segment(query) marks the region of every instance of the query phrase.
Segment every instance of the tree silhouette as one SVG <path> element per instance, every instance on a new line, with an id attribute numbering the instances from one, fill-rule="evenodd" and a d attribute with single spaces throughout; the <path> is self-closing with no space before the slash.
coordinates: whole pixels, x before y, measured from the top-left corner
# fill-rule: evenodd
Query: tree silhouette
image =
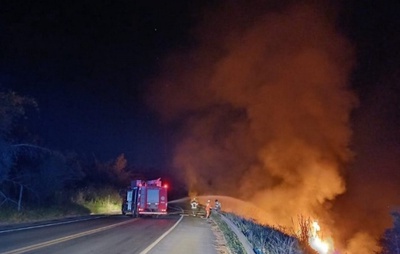
<path id="1" fill-rule="evenodd" d="M 31 106 L 37 108 L 36 102 L 31 98 L 18 95 L 14 92 L 11 91 L 7 92 L 0 92 L 0 184 L 8 178 L 8 174 L 12 166 L 15 159 L 14 152 L 14 148 L 12 144 L 13 137 L 10 135 L 15 127 L 18 121 L 25 117 L 26 107 Z"/>
<path id="2" fill-rule="evenodd" d="M 17 204 L 20 210 L 22 198 L 27 202 L 40 204 L 52 202 L 57 194 L 61 192 L 68 184 L 80 180 L 84 175 L 76 155 L 72 154 L 65 155 L 59 152 L 33 144 L 23 138 L 19 130 L 23 127 L 22 121 L 26 116 L 26 107 L 32 107 L 37 108 L 36 100 L 18 95 L 14 92 L 0 92 L 0 206 L 6 203 Z M 25 143 L 16 143 L 17 140 Z"/>

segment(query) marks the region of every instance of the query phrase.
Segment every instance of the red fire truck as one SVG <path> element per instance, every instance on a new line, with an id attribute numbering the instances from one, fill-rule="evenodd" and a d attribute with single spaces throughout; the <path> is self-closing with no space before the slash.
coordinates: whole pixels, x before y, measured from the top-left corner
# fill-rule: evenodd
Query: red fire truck
<path id="1" fill-rule="evenodd" d="M 167 192 L 168 187 L 166 184 L 162 185 L 161 179 L 151 180 L 152 181 L 137 180 L 131 181 L 131 185 L 126 191 L 123 202 L 122 207 L 122 214 L 129 214 L 134 217 L 138 217 L 142 215 L 167 215 L 167 209 L 168 205 Z"/>

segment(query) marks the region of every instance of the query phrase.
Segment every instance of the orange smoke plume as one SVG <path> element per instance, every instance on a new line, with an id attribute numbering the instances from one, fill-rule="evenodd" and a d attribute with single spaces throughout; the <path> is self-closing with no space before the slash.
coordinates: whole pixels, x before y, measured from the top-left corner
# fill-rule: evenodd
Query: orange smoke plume
<path id="1" fill-rule="evenodd" d="M 292 227 L 292 218 L 302 215 L 319 218 L 327 224 L 334 224 L 328 210 L 331 202 L 347 189 L 342 175 L 343 166 L 351 160 L 352 154 L 348 148 L 351 136 L 350 113 L 358 101 L 348 87 L 348 79 L 353 63 L 352 51 L 346 39 L 338 33 L 326 7 L 308 4 L 255 4 L 253 9 L 246 8 L 236 1 L 204 13 L 203 22 L 194 32 L 198 38 L 196 47 L 183 53 L 173 54 L 167 59 L 160 77 L 154 81 L 153 88 L 149 101 L 161 114 L 164 120 L 174 126 L 179 133 L 174 155 L 173 166 L 178 174 L 183 175 L 191 192 L 202 194 L 223 194 L 250 201 L 268 214 L 269 224 Z"/>

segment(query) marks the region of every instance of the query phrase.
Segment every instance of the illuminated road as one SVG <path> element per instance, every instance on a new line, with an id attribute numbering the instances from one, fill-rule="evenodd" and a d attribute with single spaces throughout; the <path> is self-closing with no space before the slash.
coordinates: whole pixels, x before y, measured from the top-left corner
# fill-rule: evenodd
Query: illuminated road
<path id="1" fill-rule="evenodd" d="M 156 240 L 175 225 L 181 217 L 177 215 L 172 215 L 158 218 L 141 218 L 135 219 L 125 216 L 113 216 L 101 217 L 94 219 L 59 224 L 57 223 L 49 225 L 30 228 L 12 229 L 0 231 L 0 254 L 33 253 L 57 253 L 64 254 L 79 253 L 83 254 L 88 253 L 104 254 L 117 253 L 133 253 L 144 254 Z"/>

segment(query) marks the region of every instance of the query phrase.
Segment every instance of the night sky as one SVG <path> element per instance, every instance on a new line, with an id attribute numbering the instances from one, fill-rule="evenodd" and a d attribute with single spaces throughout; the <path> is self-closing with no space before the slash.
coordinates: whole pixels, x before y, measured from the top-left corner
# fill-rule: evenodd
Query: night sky
<path id="1" fill-rule="evenodd" d="M 110 159 L 121 153 L 133 159 L 132 163 L 151 165 L 157 162 L 160 167 L 165 160 L 166 148 L 163 138 L 168 135 L 158 123 L 156 117 L 146 106 L 143 99 L 146 88 L 146 81 L 154 77 L 161 61 L 170 51 L 183 50 L 192 44 L 191 31 L 201 17 L 202 8 L 216 4 L 211 2 L 193 1 L 88 1 L 45 1 L 37 2 L 15 1 L 2 1 L 0 12 L 0 83 L 2 87 L 36 99 L 39 105 L 40 113 L 29 116 L 35 120 L 33 132 L 39 134 L 42 145 L 62 150 L 73 150 L 89 154 L 94 154 L 102 159 Z M 344 1 L 341 7 L 338 24 L 356 48 L 357 62 L 352 84 L 361 99 L 359 111 L 355 113 L 355 119 L 362 121 L 364 112 L 376 104 L 375 112 L 380 118 L 384 113 L 390 123 L 382 123 L 381 130 L 390 132 L 390 137 L 381 137 L 396 144 L 398 140 L 399 110 L 395 105 L 399 95 L 398 81 L 399 57 L 399 4 L 394 1 L 353 1 Z M 384 93 L 382 87 L 392 89 Z"/>
<path id="2" fill-rule="evenodd" d="M 39 106 L 39 112 L 28 115 L 32 119 L 30 131 L 39 135 L 40 144 L 54 149 L 75 151 L 104 160 L 112 159 L 124 152 L 130 163 L 146 167 L 164 167 L 166 147 L 163 139 L 165 135 L 156 118 L 145 105 L 143 95 L 146 90 L 146 81 L 156 74 L 159 62 L 170 50 L 186 47 L 190 40 L 188 31 L 194 21 L 193 16 L 198 7 L 185 1 L 90 1 L 45 1 L 37 2 L 15 1 L 2 1 L 0 11 L 0 83 L 4 90 L 11 89 L 22 95 L 35 98 Z"/>
<path id="3" fill-rule="evenodd" d="M 0 85 L 2 90 L 12 90 L 21 95 L 36 98 L 40 111 L 29 113 L 27 123 L 31 132 L 35 134 L 39 145 L 62 151 L 73 151 L 105 161 L 124 153 L 130 165 L 148 168 L 169 168 L 173 160 L 177 139 L 196 131 L 187 127 L 201 120 L 208 111 L 197 110 L 208 103 L 208 98 L 197 105 L 195 99 L 204 95 L 203 84 L 196 84 L 214 70 L 202 64 L 225 57 L 213 44 L 226 40 L 231 42 L 227 48 L 241 48 L 228 34 L 232 30 L 239 34 L 252 26 L 265 9 L 272 15 L 265 27 L 280 36 L 279 31 L 273 30 L 274 19 L 285 24 L 291 22 L 272 13 L 283 13 L 286 7 L 301 2 L 318 5 L 323 16 L 333 16 L 336 29 L 347 41 L 352 53 L 344 53 L 343 57 L 351 56 L 351 71 L 346 76 L 348 87 L 357 98 L 357 103 L 350 107 L 351 138 L 348 144 L 352 155 L 340 172 L 346 183 L 346 195 L 337 195 L 332 217 L 338 219 L 348 229 L 346 237 L 355 233 L 372 213 L 385 219 L 369 221 L 370 234 L 377 236 L 390 221 L 389 211 L 399 206 L 400 184 L 400 2 L 386 0 L 298 1 L 118 1 L 73 0 L 69 1 L 0 1 Z M 222 122 L 236 121 L 242 124 L 243 111 L 227 111 L 235 117 L 217 118 Z M 178 83 L 183 80 L 191 84 L 180 87 L 172 82 L 170 91 L 169 81 Z M 171 112 L 179 117 L 171 122 L 165 121 Z M 250 149 L 240 154 L 252 158 L 252 143 Z M 234 10 L 239 9 L 235 12 L 224 11 L 225 2 Z M 342 216 L 350 212 L 360 220 L 354 223 L 354 216 Z M 203 67 L 199 71 L 191 70 L 192 65 Z M 184 110 L 185 102 L 194 110 Z M 216 66 L 231 68 L 227 63 Z M 217 105 L 222 113 L 227 109 Z M 220 129 L 222 138 L 226 129 Z M 221 81 L 228 78 L 221 74 Z M 187 93 L 187 98 L 178 97 Z"/>

